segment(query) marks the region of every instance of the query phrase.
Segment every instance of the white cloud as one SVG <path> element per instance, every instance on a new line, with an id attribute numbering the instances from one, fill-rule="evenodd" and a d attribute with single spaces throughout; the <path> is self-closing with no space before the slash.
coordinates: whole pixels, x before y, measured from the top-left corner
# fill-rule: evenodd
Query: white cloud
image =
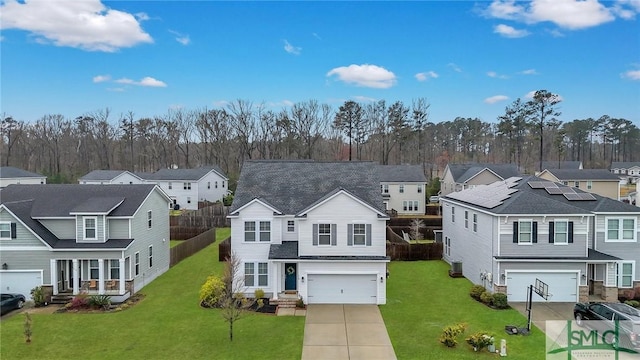
<path id="1" fill-rule="evenodd" d="M 183 45 L 189 45 L 191 41 L 189 35 L 182 34 L 176 31 L 170 30 L 169 31 L 170 33 L 174 35 L 175 35 L 175 40 Z"/>
<path id="2" fill-rule="evenodd" d="M 146 21 L 150 19 L 150 18 L 146 13 L 142 12 L 134 14 L 134 16 L 140 21 Z"/>
<path id="3" fill-rule="evenodd" d="M 360 102 L 373 102 L 378 101 L 377 99 L 369 97 L 359 95 L 357 96 L 353 96 L 352 98 Z"/>
<path id="4" fill-rule="evenodd" d="M 314 32 L 313 34 L 312 32 L 312 36 L 317 39 L 319 40 L 323 40 L 322 39 L 318 34 Z"/>
<path id="5" fill-rule="evenodd" d="M 428 80 L 430 78 L 438 78 L 439 76 L 438 74 L 433 71 L 429 71 L 425 72 L 417 73 L 415 76 L 416 79 L 421 82 Z"/>
<path id="6" fill-rule="evenodd" d="M 538 72 L 534 69 L 528 69 L 520 72 L 520 74 L 525 75 L 538 75 Z"/>
<path id="7" fill-rule="evenodd" d="M 352 65 L 334 68 L 327 73 L 328 77 L 335 75 L 342 81 L 349 84 L 354 84 L 358 86 L 377 88 L 390 88 L 397 82 L 396 75 L 392 72 L 385 69 L 385 68 L 374 65 L 367 64 L 359 65 L 352 64 Z"/>
<path id="8" fill-rule="evenodd" d="M 134 15 L 121 11 L 109 9 L 98 0 L 76 1 L 35 1 L 19 2 L 15 0 L 6 0 L 0 8 L 0 29 L 18 29 L 27 31 L 35 35 L 36 42 L 46 44 L 52 43 L 57 46 L 63 46 L 83 49 L 89 51 L 115 52 L 121 48 L 133 47 L 142 43 L 152 43 L 154 39 L 142 29 L 138 20 Z"/>
<path id="9" fill-rule="evenodd" d="M 624 78 L 637 81 L 640 80 L 640 70 L 630 70 L 620 75 Z"/>
<path id="10" fill-rule="evenodd" d="M 184 105 L 180 104 L 170 104 L 169 107 L 170 110 L 180 110 L 184 108 Z"/>
<path id="11" fill-rule="evenodd" d="M 531 33 L 526 30 L 524 30 L 516 29 L 510 26 L 504 24 L 501 24 L 494 26 L 494 33 L 496 33 L 504 37 L 511 38 L 519 38 L 528 36 Z"/>
<path id="12" fill-rule="evenodd" d="M 459 73 L 463 72 L 461 71 L 463 70 L 454 63 L 448 63 L 447 66 L 451 68 L 454 71 Z"/>
<path id="13" fill-rule="evenodd" d="M 123 92 L 126 90 L 123 88 L 119 87 L 117 88 L 107 88 L 107 91 L 116 92 Z"/>
<path id="14" fill-rule="evenodd" d="M 485 99 L 484 98 L 484 103 L 490 104 L 494 104 L 498 102 L 504 101 L 509 99 L 510 98 L 504 95 L 496 95 L 494 96 L 489 97 Z"/>
<path id="15" fill-rule="evenodd" d="M 149 87 L 167 87 L 167 84 L 162 81 L 156 79 L 151 77 L 145 77 L 139 81 L 135 81 L 131 79 L 127 78 L 123 78 L 115 80 L 116 83 L 123 84 L 140 86 Z"/>
<path id="16" fill-rule="evenodd" d="M 109 75 L 98 75 L 92 78 L 93 82 L 96 83 L 106 82 L 111 80 L 111 76 Z"/>
<path id="17" fill-rule="evenodd" d="M 557 29 L 550 29 L 552 30 L 547 30 L 552 36 L 557 38 L 558 37 L 563 37 L 565 36 L 564 33 Z"/>
<path id="18" fill-rule="evenodd" d="M 213 105 L 217 107 L 225 107 L 230 104 L 230 102 L 226 100 L 215 100 L 217 101 L 213 101 Z"/>
<path id="19" fill-rule="evenodd" d="M 597 26 L 615 20 L 616 16 L 625 19 L 633 19 L 636 13 L 640 12 L 640 7 L 637 0 L 620 0 L 609 8 L 596 0 L 535 0 L 528 2 L 517 2 L 513 0 L 494 0 L 485 10 L 483 14 L 488 17 L 510 20 L 531 24 L 543 22 L 550 22 L 564 29 L 575 30 Z"/>
<path id="20" fill-rule="evenodd" d="M 288 53 L 296 55 L 300 55 L 302 49 L 303 48 L 294 46 L 291 44 L 285 39 L 284 42 L 284 50 Z"/>
<path id="21" fill-rule="evenodd" d="M 508 79 L 508 76 L 506 75 L 501 75 L 497 73 L 494 71 L 489 71 L 488 73 L 487 71 L 487 76 L 491 77 L 492 78 L 504 79 Z"/>

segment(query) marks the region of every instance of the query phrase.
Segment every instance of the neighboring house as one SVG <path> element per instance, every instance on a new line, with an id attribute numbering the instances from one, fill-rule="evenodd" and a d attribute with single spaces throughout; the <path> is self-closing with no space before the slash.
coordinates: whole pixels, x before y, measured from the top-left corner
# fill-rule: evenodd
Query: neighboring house
<path id="1" fill-rule="evenodd" d="M 107 184 L 142 184 L 145 182 L 143 178 L 131 172 L 123 170 L 93 170 L 78 180 L 79 184 L 94 184 L 98 185 Z"/>
<path id="2" fill-rule="evenodd" d="M 612 162 L 611 168 L 611 172 L 617 175 L 628 183 L 637 183 L 640 178 L 640 162 Z"/>
<path id="3" fill-rule="evenodd" d="M 79 184 L 157 184 L 172 200 L 173 206 L 177 205 L 182 209 L 194 210 L 198 208 L 198 201 L 208 201 L 212 202 L 221 201 L 228 193 L 228 178 L 220 168 L 211 166 L 191 169 L 162 169 L 154 173 L 133 173 L 121 170 L 95 170 L 79 179 Z"/>
<path id="4" fill-rule="evenodd" d="M 454 192 L 474 187 L 478 185 L 483 185 L 490 184 L 496 181 L 508 179 L 507 178 L 520 175 L 517 166 L 513 164 L 453 164 L 449 163 L 445 168 L 441 182 L 441 195 L 445 195 Z"/>
<path id="5" fill-rule="evenodd" d="M 40 174 L 35 173 L 27 171 L 17 168 L 7 166 L 9 167 L 0 167 L 0 189 L 12 184 L 46 184 L 47 177 Z"/>
<path id="6" fill-rule="evenodd" d="M 604 169 L 585 169 L 581 170 L 573 169 L 545 169 L 537 176 L 543 179 L 562 183 L 565 185 L 577 188 L 590 193 L 594 193 L 606 197 L 616 200 L 620 200 L 620 182 L 618 176 Z"/>
<path id="7" fill-rule="evenodd" d="M 182 209 L 194 210 L 198 208 L 198 201 L 208 201 L 212 202 L 221 201 L 229 193 L 228 188 L 228 178 L 219 167 L 209 167 L 211 166 L 191 169 L 162 169 L 145 177 L 145 182 L 158 184 L 169 196 L 172 200 L 174 205 L 178 205 Z"/>
<path id="8" fill-rule="evenodd" d="M 231 250 L 242 262 L 241 273 L 246 295 L 253 296 L 255 289 L 263 289 L 268 296 L 278 300 L 284 293 L 297 293 L 305 303 L 355 303 L 386 304 L 386 267 L 389 259 L 386 255 L 386 223 L 388 219 L 379 189 L 380 181 L 377 164 L 372 162 L 253 161 L 244 161 L 230 214 L 231 224 Z"/>
<path id="9" fill-rule="evenodd" d="M 110 295 L 114 302 L 121 302 L 169 269 L 169 197 L 155 185 L 141 185 L 12 185 L 2 190 L 2 197 L 0 205 L 0 262 L 2 266 L 0 281 L 3 292 L 17 292 L 29 297 L 31 288 L 42 284 L 52 296 L 75 295 L 81 293 Z"/>
<path id="10" fill-rule="evenodd" d="M 425 214 L 426 210 L 426 179 L 421 165 L 379 165 L 380 183 L 381 190 L 384 203 L 387 210 L 396 210 L 398 214 Z"/>
<path id="11" fill-rule="evenodd" d="M 548 169 L 572 169 L 574 170 L 583 169 L 583 166 L 582 161 L 543 161 L 542 164 L 542 168 L 543 170 Z"/>
<path id="12" fill-rule="evenodd" d="M 523 178 L 515 177 L 489 185 L 450 194 L 443 198 L 443 227 L 444 259 L 448 262 L 461 262 L 464 276 L 474 283 L 484 285 L 489 291 L 506 293 L 511 302 L 526 301 L 527 287 L 539 279 L 547 283 L 551 302 L 575 302 L 598 298 L 607 301 L 617 301 L 620 292 L 640 286 L 640 208 L 581 190 L 531 176 Z M 534 294 L 533 301 L 544 301 Z"/>

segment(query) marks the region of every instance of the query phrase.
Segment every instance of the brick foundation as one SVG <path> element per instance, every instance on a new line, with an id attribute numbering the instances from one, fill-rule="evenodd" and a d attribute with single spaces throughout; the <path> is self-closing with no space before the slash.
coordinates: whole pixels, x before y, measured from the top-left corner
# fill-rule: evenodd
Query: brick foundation
<path id="1" fill-rule="evenodd" d="M 589 287 L 587 286 L 579 286 L 579 297 L 578 301 L 581 302 L 588 302 L 589 300 Z"/>
<path id="2" fill-rule="evenodd" d="M 609 302 L 617 302 L 618 300 L 618 288 L 616 287 L 608 287 L 604 286 L 603 289 L 602 295 L 601 297 L 604 301 Z"/>

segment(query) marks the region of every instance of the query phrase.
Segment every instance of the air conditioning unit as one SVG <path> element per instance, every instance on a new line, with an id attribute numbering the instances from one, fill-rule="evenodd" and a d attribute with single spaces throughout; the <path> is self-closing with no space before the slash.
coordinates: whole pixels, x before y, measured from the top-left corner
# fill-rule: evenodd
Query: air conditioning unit
<path id="1" fill-rule="evenodd" d="M 462 262 L 452 262 L 451 264 L 451 268 L 449 271 L 449 276 L 452 277 L 463 277 L 462 268 Z"/>

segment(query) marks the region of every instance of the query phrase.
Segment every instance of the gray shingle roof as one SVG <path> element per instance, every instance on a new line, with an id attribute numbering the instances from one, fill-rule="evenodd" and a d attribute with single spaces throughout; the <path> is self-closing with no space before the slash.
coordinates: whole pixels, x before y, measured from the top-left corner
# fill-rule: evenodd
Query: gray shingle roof
<path id="1" fill-rule="evenodd" d="M 115 216 L 132 216 L 140 206 L 149 193 L 154 189 L 155 184 L 123 185 L 108 185 L 52 184 L 45 185 L 10 185 L 2 190 L 1 203 L 7 203 L 15 201 L 34 200 L 30 215 L 35 218 L 54 217 L 67 217 L 78 205 L 83 204 L 83 210 L 90 211 L 98 211 L 104 208 L 103 202 L 97 201 L 94 209 L 88 200 L 94 198 L 103 198 L 112 199 L 117 196 L 125 199 L 122 203 L 108 215 Z"/>
<path id="2" fill-rule="evenodd" d="M 78 179 L 80 180 L 91 181 L 108 181 L 112 180 L 118 176 L 129 171 L 121 170 L 93 170 L 87 174 Z"/>
<path id="3" fill-rule="evenodd" d="M 485 169 L 488 169 L 495 173 L 504 180 L 510 177 L 519 176 L 520 174 L 516 165 L 512 164 L 448 164 L 449 168 L 453 176 L 456 183 L 464 183 Z"/>
<path id="4" fill-rule="evenodd" d="M 620 181 L 619 176 L 610 172 L 609 170 L 603 169 L 547 169 L 547 171 L 554 175 L 557 178 L 562 181 L 581 180 L 585 180 Z"/>
<path id="5" fill-rule="evenodd" d="M 126 199 L 122 197 L 92 197 L 79 204 L 72 209 L 71 208 L 71 213 L 107 213 L 111 212 L 114 208 L 123 202 Z"/>
<path id="6" fill-rule="evenodd" d="M 422 166 L 418 165 L 378 165 L 378 169 L 380 174 L 380 180 L 383 182 L 417 182 L 426 183 L 426 178 L 423 171 Z"/>
<path id="7" fill-rule="evenodd" d="M 576 170 L 580 168 L 581 162 L 582 161 L 543 161 L 542 164 L 542 169 L 572 169 Z"/>
<path id="8" fill-rule="evenodd" d="M 597 251 L 593 249 L 589 248 L 587 257 L 581 257 L 553 256 L 543 256 L 539 257 L 527 255 L 528 256 L 495 256 L 496 259 L 505 260 L 573 260 L 596 261 L 616 261 L 621 260 L 620 258 L 607 254 Z"/>
<path id="9" fill-rule="evenodd" d="M 343 189 L 383 214 L 385 210 L 380 190 L 380 179 L 376 162 L 324 162 L 302 161 L 244 161 L 231 209 L 232 213 L 256 198 L 262 199 L 284 214 L 296 214 L 315 203 L 326 195 L 339 189 Z"/>
<path id="10" fill-rule="evenodd" d="M 640 162 L 612 162 L 611 167 L 611 169 L 628 169 L 632 167 L 640 167 Z"/>
<path id="11" fill-rule="evenodd" d="M 219 167 L 215 166 L 207 166 L 203 167 L 189 169 L 161 169 L 156 172 L 152 174 L 147 174 L 145 179 L 152 180 L 187 180 L 196 181 L 202 178 L 212 170 L 218 173 L 222 178 L 228 179 L 224 173 Z"/>
<path id="12" fill-rule="evenodd" d="M 271 244 L 269 254 L 269 259 L 298 259 L 298 241 L 283 241 L 282 244 Z"/>
<path id="13" fill-rule="evenodd" d="M 0 167 L 0 178 L 46 178 L 46 176 L 32 172 L 31 172 L 14 167 L 9 166 L 5 167 Z"/>

